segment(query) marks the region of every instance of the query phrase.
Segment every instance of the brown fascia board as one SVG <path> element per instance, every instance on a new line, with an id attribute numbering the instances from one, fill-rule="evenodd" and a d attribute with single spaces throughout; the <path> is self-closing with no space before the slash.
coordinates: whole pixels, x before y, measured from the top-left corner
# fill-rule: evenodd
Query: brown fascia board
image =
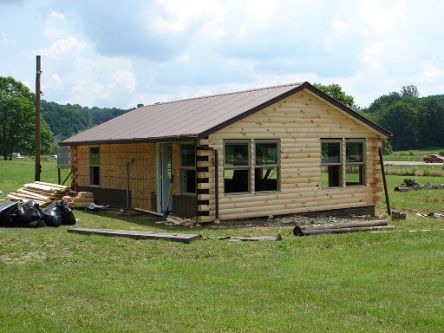
<path id="1" fill-rule="evenodd" d="M 335 99 L 326 94 L 306 81 L 305 82 L 283 94 L 276 97 L 243 113 L 199 134 L 198 137 L 201 138 L 205 137 L 238 121 L 286 98 L 304 89 L 306 89 L 337 107 L 351 116 L 359 120 L 388 138 L 392 138 L 393 134 L 375 123 L 359 114 Z"/>
<path id="2" fill-rule="evenodd" d="M 118 144 L 141 143 L 154 143 L 168 141 L 176 141 L 191 140 L 195 140 L 198 136 L 196 133 L 191 135 L 175 136 L 170 136 L 150 138 L 121 139 L 105 140 L 95 140 L 83 141 L 63 142 L 65 141 L 59 143 L 60 146 L 75 146 L 88 145 L 111 144 Z"/>

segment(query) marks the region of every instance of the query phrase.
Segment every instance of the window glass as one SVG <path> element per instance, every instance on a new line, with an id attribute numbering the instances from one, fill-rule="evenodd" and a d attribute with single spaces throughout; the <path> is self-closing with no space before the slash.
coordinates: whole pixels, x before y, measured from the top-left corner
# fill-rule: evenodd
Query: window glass
<path id="1" fill-rule="evenodd" d="M 278 163 L 278 147 L 277 143 L 256 143 L 255 147 L 256 155 L 256 164 L 257 166 L 262 165 L 277 165 Z"/>
<path id="2" fill-rule="evenodd" d="M 264 167 L 262 168 L 255 168 L 255 192 L 262 191 L 278 191 L 278 167 Z"/>
<path id="3" fill-rule="evenodd" d="M 186 144 L 188 145 L 181 145 L 180 148 L 180 152 L 181 166 L 184 167 L 195 167 L 195 147 L 194 145 L 190 145 Z"/>
<path id="4" fill-rule="evenodd" d="M 242 193 L 249 192 L 249 169 L 237 169 L 231 170 L 224 169 L 224 185 L 225 193 Z"/>
<path id="5" fill-rule="evenodd" d="M 340 150 L 341 142 L 337 141 L 339 142 L 322 142 L 322 154 L 321 159 L 322 163 L 340 163 Z"/>
<path id="6" fill-rule="evenodd" d="M 249 154 L 248 143 L 225 143 L 225 167 L 245 166 L 249 166 Z"/>
<path id="7" fill-rule="evenodd" d="M 342 167 L 339 165 L 331 165 L 329 166 L 322 166 L 321 169 L 321 184 L 322 188 L 336 187 L 340 187 L 341 185 L 341 171 Z"/>
<path id="8" fill-rule="evenodd" d="M 99 151 L 99 147 L 90 147 L 90 151 L 89 158 L 90 165 L 98 165 L 100 164 Z"/>
<path id="9" fill-rule="evenodd" d="M 363 162 L 364 160 L 364 146 L 363 142 L 349 141 L 351 142 L 346 142 L 346 162 Z"/>
<path id="10" fill-rule="evenodd" d="M 100 177 L 99 166 L 91 166 L 90 169 L 90 184 L 93 185 L 99 185 L 100 183 Z"/>
<path id="11" fill-rule="evenodd" d="M 353 164 L 349 164 L 347 165 L 346 166 L 346 186 L 360 185 L 364 185 L 364 181 L 365 177 L 364 176 L 364 172 L 365 168 L 363 164 L 357 165 Z"/>
<path id="12" fill-rule="evenodd" d="M 181 170 L 181 189 L 182 193 L 195 193 L 196 191 L 196 171 L 193 169 L 183 169 L 185 170 Z"/>

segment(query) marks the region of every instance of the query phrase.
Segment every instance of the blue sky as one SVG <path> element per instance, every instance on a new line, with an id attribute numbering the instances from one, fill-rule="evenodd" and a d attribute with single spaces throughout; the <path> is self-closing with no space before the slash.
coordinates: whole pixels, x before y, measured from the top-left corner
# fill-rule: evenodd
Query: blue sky
<path id="1" fill-rule="evenodd" d="M 444 23 L 442 17 L 444 10 L 444 1 L 379 1 L 275 0 L 271 1 L 167 0 L 150 1 L 46 0 L 0 0 L 0 76 L 11 75 L 32 88 L 34 84 L 36 54 L 41 54 L 43 67 L 42 86 L 45 99 L 62 103 L 74 103 L 90 106 L 132 107 L 139 103 L 150 104 L 156 102 L 277 84 L 303 81 L 341 84 L 346 92 L 354 96 L 358 105 L 366 106 L 382 94 L 399 90 L 404 85 L 415 84 L 418 88 L 421 96 L 444 93 Z"/>

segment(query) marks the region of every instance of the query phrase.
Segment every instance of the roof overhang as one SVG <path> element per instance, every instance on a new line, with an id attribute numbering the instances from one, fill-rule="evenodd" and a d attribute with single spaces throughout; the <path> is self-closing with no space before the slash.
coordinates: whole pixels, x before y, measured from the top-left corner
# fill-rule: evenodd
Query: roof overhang
<path id="1" fill-rule="evenodd" d="M 175 141 L 196 140 L 198 137 L 197 133 L 192 135 L 174 136 L 168 136 L 148 138 L 121 139 L 105 140 L 76 141 L 75 142 L 63 141 L 58 144 L 61 146 L 67 146 L 88 145 L 111 144 L 119 144 L 142 143 L 153 143 L 169 141 Z"/>

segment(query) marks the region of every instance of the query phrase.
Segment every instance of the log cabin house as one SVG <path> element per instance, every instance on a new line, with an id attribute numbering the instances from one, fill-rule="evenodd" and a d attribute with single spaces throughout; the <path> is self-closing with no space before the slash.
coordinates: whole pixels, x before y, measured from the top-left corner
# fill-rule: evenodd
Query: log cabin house
<path id="1" fill-rule="evenodd" d="M 160 212 L 170 211 L 173 215 L 184 217 L 197 216 L 199 222 L 206 222 L 300 213 L 339 212 L 372 213 L 382 191 L 382 178 L 378 153 L 383 138 L 389 137 L 390 133 L 309 84 L 304 82 L 155 104 L 141 107 L 74 136 L 60 143 L 71 147 L 72 169 L 72 185 L 75 189 L 94 192 L 96 201 L 119 207 L 135 207 Z"/>

